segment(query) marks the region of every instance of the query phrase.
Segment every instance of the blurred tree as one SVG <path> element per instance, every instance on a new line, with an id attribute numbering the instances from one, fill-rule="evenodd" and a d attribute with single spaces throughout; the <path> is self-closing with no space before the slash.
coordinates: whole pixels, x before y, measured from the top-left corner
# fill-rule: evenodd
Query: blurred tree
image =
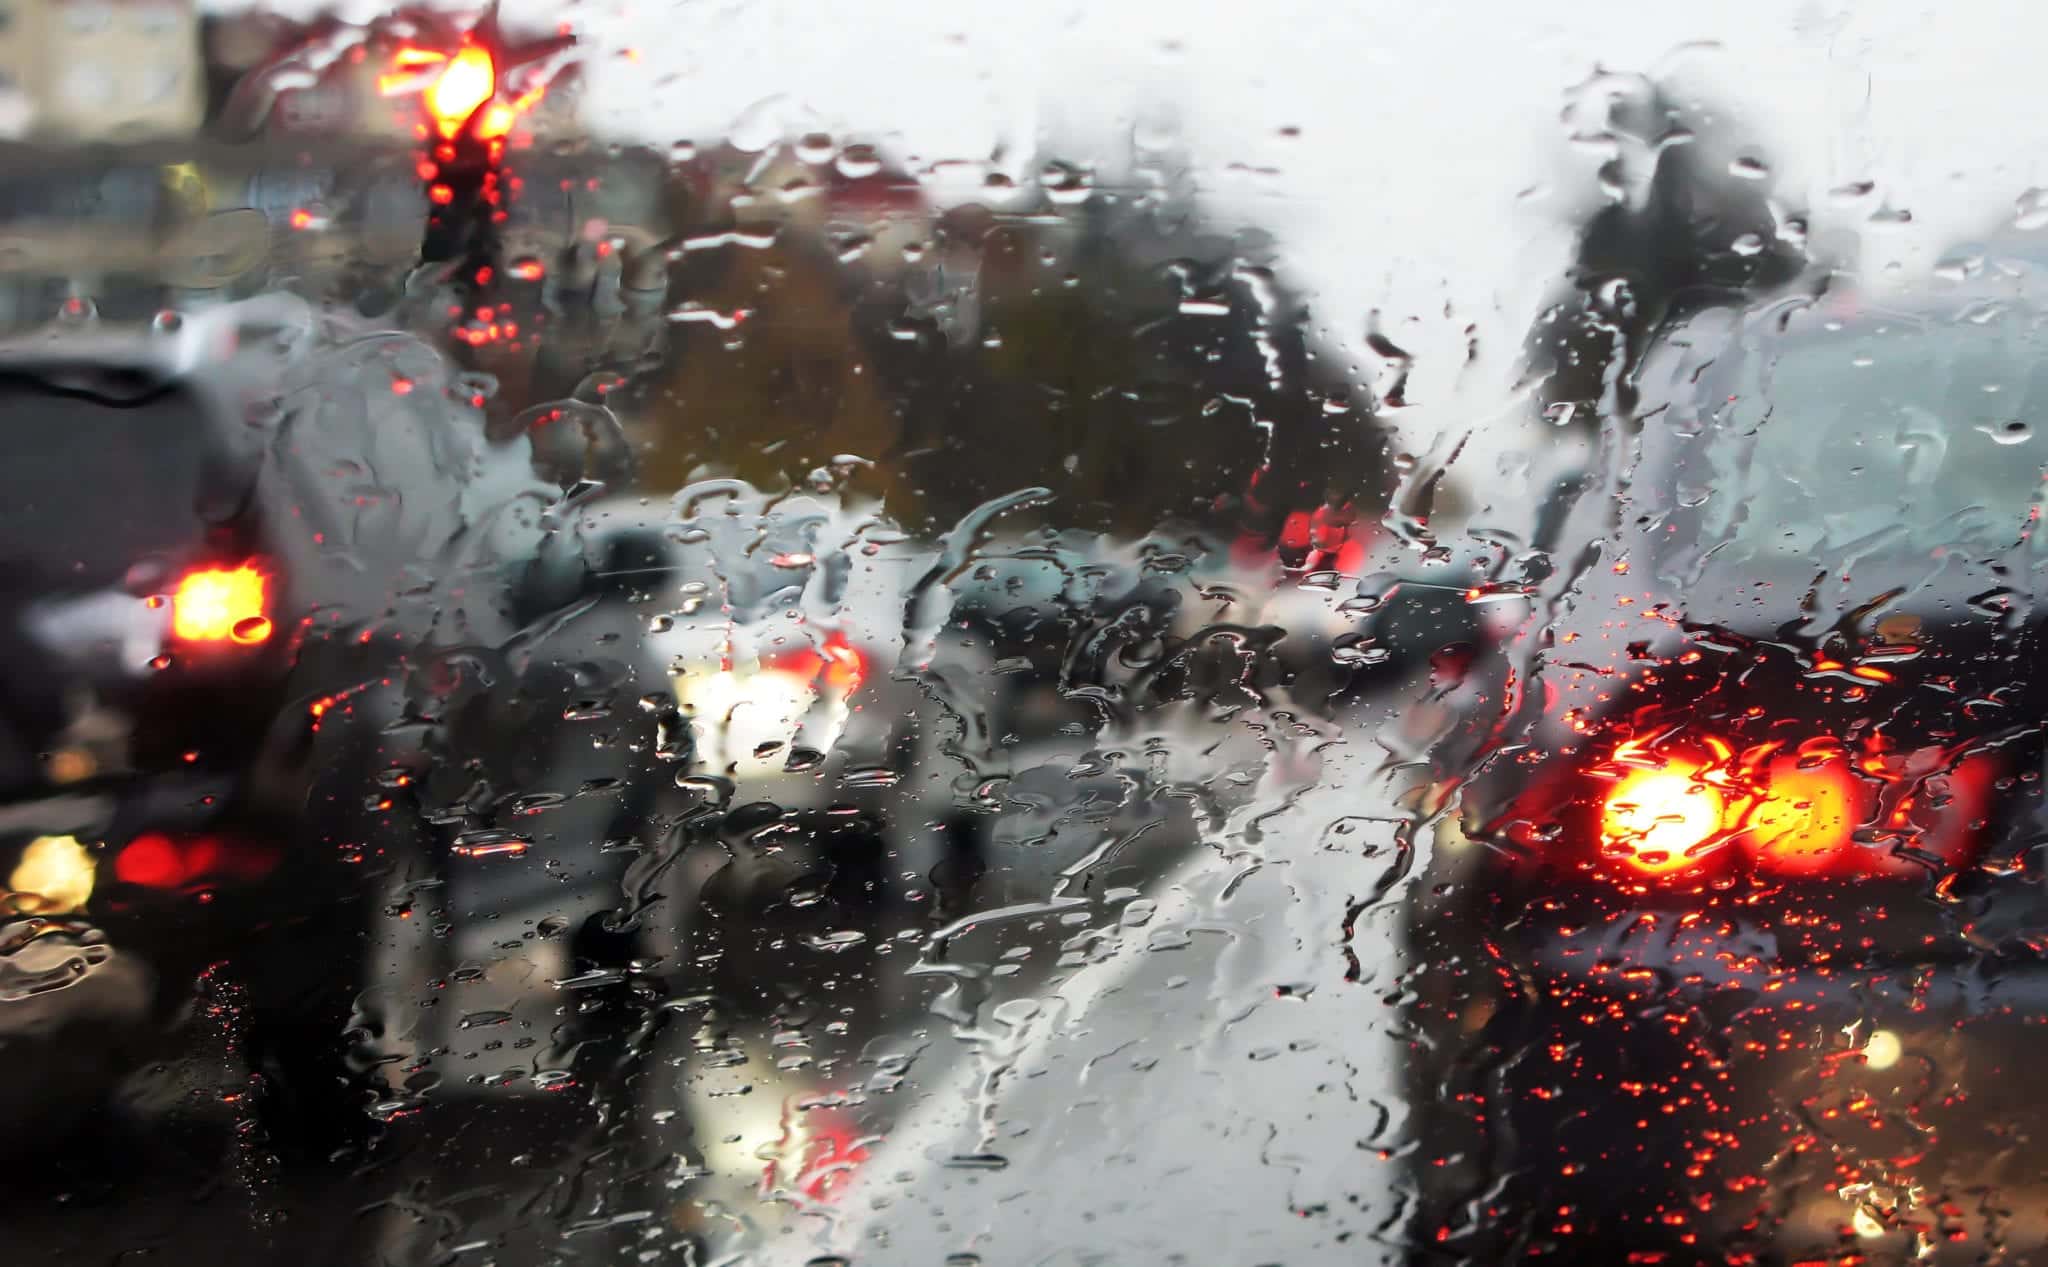
<path id="1" fill-rule="evenodd" d="M 1544 550 L 1556 548 L 1572 505 L 1591 474 L 1588 441 L 1601 437 L 1608 422 L 1636 426 L 1635 371 L 1661 330 L 1715 305 L 1744 302 L 1791 285 L 1808 270 L 1805 218 L 1772 202 L 1767 170 L 1752 138 L 1708 106 L 1648 77 L 1600 74 L 1580 88 L 1575 108 L 1587 111 L 1580 134 L 1607 140 L 1613 152 L 1598 174 L 1607 200 L 1579 229 L 1574 263 L 1525 341 L 1526 370 L 1541 409 L 1583 453 L 1553 463 L 1552 485 L 1537 513 L 1532 543 Z"/>
<path id="2" fill-rule="evenodd" d="M 1599 174 L 1610 201 L 1589 217 L 1578 234 L 1576 257 L 1552 305 L 1530 333 L 1526 348 L 1531 375 L 1547 378 L 1540 399 L 1581 427 L 1593 427 L 1604 411 L 1633 412 L 1635 394 L 1629 378 L 1659 328 L 1713 306 L 1783 288 L 1799 277 L 1807 264 L 1804 218 L 1773 206 L 1761 157 L 1744 137 L 1709 107 L 1682 99 L 1670 88 L 1640 76 L 1601 76 L 1581 90 L 1594 109 L 1605 112 L 1604 133 L 1616 150 Z"/>
<path id="3" fill-rule="evenodd" d="M 743 215 L 767 199 L 727 199 L 724 221 L 691 232 L 734 229 L 739 242 L 687 255 L 671 291 L 691 307 L 659 388 L 645 399 L 646 487 L 663 490 L 708 474 L 732 474 L 769 487 L 797 482 L 848 454 L 868 462 L 854 483 L 880 494 L 896 520 L 914 531 L 942 531 L 982 502 L 1036 484 L 1054 491 L 1061 524 L 1138 535 L 1168 520 L 1189 519 L 1278 541 L 1288 516 L 1329 502 L 1371 516 L 1384 506 L 1388 483 L 1382 431 L 1341 364 L 1316 355 L 1302 305 L 1273 273 L 1257 234 L 1216 232 L 1190 209 L 1112 190 L 1000 209 L 971 204 L 934 216 L 904 179 L 882 172 L 858 181 L 822 176 L 823 190 L 805 188 L 802 174 L 780 188 L 806 214 L 748 226 Z"/>

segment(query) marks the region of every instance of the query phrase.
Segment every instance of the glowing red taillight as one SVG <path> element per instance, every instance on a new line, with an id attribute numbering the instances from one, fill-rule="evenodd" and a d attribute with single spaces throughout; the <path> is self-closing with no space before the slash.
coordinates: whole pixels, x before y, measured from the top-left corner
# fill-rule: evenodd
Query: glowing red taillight
<path id="1" fill-rule="evenodd" d="M 810 683 L 814 683 L 843 698 L 854 693 L 866 679 L 869 669 L 867 658 L 836 632 L 815 650 L 807 649 L 771 658 L 766 665 L 773 670 L 792 674 Z"/>
<path id="2" fill-rule="evenodd" d="M 229 643 L 246 646 L 261 644 L 271 636 L 272 624 L 268 614 L 269 578 L 252 563 L 234 568 L 206 568 L 190 571 L 180 581 L 172 597 L 172 630 L 177 639 L 189 643 Z"/>
<path id="3" fill-rule="evenodd" d="M 1783 756 L 1770 763 L 1747 816 L 1743 842 L 1759 868 L 1783 874 L 1814 875 L 1833 871 L 1850 861 L 1854 830 L 1867 814 L 1871 796 L 1840 756 L 1817 760 Z"/>
<path id="4" fill-rule="evenodd" d="M 244 839 L 199 835 L 174 835 L 148 831 L 131 839 L 115 858 L 113 875 L 119 883 L 161 890 L 189 890 L 227 881 L 250 882 L 261 878 L 276 868 L 279 858 L 276 848 Z"/>
<path id="5" fill-rule="evenodd" d="M 1712 736 L 1666 734 L 1650 739 L 1631 738 L 1616 745 L 1608 764 L 1592 772 L 1612 781 L 1598 800 L 1597 831 L 1599 857 L 1622 864 L 1626 875 L 1661 877 L 1689 870 L 1735 845 L 1757 871 L 1783 876 L 1900 875 L 1919 872 L 1930 857 L 1957 866 L 1976 850 L 1992 809 L 1993 760 L 1980 754 L 1956 762 L 1952 753 L 1934 747 L 1897 755 L 1867 754 L 1854 762 L 1838 741 L 1822 736 L 1791 750 L 1776 740 L 1738 751 Z M 1889 839 L 1906 849 L 1884 848 Z"/>
<path id="6" fill-rule="evenodd" d="M 1719 846 L 1745 807 L 1728 780 L 1733 748 L 1711 735 L 1683 743 L 1664 743 L 1670 736 L 1629 739 L 1617 744 L 1611 758 L 1618 777 L 1601 801 L 1599 819 L 1600 853 L 1643 875 L 1661 875 L 1687 869 Z"/>
<path id="7" fill-rule="evenodd" d="M 1705 765 L 1683 759 L 1676 759 L 1655 768 L 1635 770 L 1622 777 L 1604 798 L 1601 809 L 1602 855 L 1619 859 L 1638 872 L 1655 876 L 1682 869 L 1697 861 L 1701 850 L 1725 832 L 1728 806 L 1721 790 L 1704 781 Z"/>

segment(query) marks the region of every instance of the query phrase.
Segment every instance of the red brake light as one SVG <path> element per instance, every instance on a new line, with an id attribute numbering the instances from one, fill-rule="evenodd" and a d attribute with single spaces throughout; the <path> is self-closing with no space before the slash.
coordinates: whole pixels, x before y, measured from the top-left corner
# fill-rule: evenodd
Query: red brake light
<path id="1" fill-rule="evenodd" d="M 114 875 L 120 883 L 169 891 L 197 887 L 224 880 L 255 881 L 273 870 L 279 859 L 275 848 L 245 839 L 227 839 L 206 835 L 174 836 L 148 831 L 133 838 L 115 858 Z"/>
<path id="2" fill-rule="evenodd" d="M 767 662 L 767 667 L 793 675 L 844 697 L 852 695 L 865 680 L 869 668 L 866 656 L 835 632 L 816 650 L 806 649 L 774 657 Z"/>
<path id="3" fill-rule="evenodd" d="M 835 634 L 827 640 L 823 649 L 824 661 L 822 677 L 825 683 L 831 689 L 850 695 L 859 688 L 867 675 L 868 667 L 864 656 Z"/>
<path id="4" fill-rule="evenodd" d="M 174 888 L 182 883 L 186 873 L 184 860 L 170 839 L 160 834 L 151 833 L 136 837 L 118 856 L 115 865 L 115 877 L 123 883 L 155 888 Z"/>
<path id="5" fill-rule="evenodd" d="M 1696 850 L 1724 832 L 1728 806 L 1722 791 L 1704 780 L 1707 766 L 1681 758 L 1626 774 L 1608 792 L 1600 808 L 1602 856 L 1617 857 L 1639 872 L 1656 876 L 1678 870 L 1697 862 Z"/>
<path id="6" fill-rule="evenodd" d="M 1749 815 L 1745 843 L 1761 868 L 1796 875 L 1816 875 L 1832 869 L 1845 859 L 1843 850 L 1851 844 L 1853 830 L 1865 815 L 1868 796 L 1844 761 L 1837 757 L 1816 762 L 1781 756 L 1767 767 L 1767 778 Z"/>
<path id="7" fill-rule="evenodd" d="M 1609 763 L 1591 772 L 1612 780 L 1597 803 L 1598 854 L 1643 877 L 1664 877 L 1706 860 L 1723 843 L 1736 843 L 1758 870 L 1790 877 L 1918 874 L 1922 865 L 1881 848 L 1887 836 L 1909 841 L 1917 853 L 1960 864 L 1974 852 L 1990 810 L 1995 761 L 1980 754 L 1948 767 L 1954 757 L 1935 747 L 1894 758 L 1875 756 L 1854 763 L 1838 740 L 1819 736 L 1790 751 L 1776 741 L 1740 752 L 1716 738 L 1667 732 L 1651 738 L 1631 738 L 1616 744 Z M 1856 832 L 1867 826 L 1881 834 L 1867 849 L 1856 844 Z"/>
<path id="8" fill-rule="evenodd" d="M 273 629 L 268 614 L 268 578 L 252 563 L 232 569 L 208 568 L 191 571 L 181 579 L 173 597 L 173 632 L 178 639 L 188 642 L 229 642 L 250 647 L 268 640 Z"/>

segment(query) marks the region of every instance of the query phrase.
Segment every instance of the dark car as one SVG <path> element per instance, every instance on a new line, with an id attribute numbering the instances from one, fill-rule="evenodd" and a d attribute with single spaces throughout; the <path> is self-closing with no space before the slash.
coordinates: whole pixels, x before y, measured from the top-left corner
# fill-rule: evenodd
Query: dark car
<path id="1" fill-rule="evenodd" d="M 385 864 L 378 697 L 398 675 L 401 653 L 454 625 L 489 633 L 494 564 L 449 548 L 472 539 L 519 485 L 518 462 L 494 462 L 446 364 L 418 342 L 356 329 L 286 296 L 165 313 L 148 323 L 91 323 L 27 332 L 0 345 L 0 386 L 12 424 L 0 538 L 7 565 L 0 586 L 0 872 L 8 878 L 3 1050 L 10 1120 L 35 1124 L 30 1150 L 91 1121 L 102 1144 L 179 1102 L 161 1062 L 196 997 L 231 1011 L 234 1051 L 250 1082 L 229 1097 L 272 1126 L 277 1148 L 318 1154 L 351 1138 L 364 1115 L 341 1054 L 358 979 L 332 967 L 356 959 L 364 924 L 361 877 Z"/>
<path id="2" fill-rule="evenodd" d="M 1420 869 L 1412 911 L 1416 1122 L 1408 1166 L 1419 1191 L 1418 1259 L 1792 1262 L 1881 1253 L 1949 1263 L 2039 1246 L 2048 1230 L 2031 1212 L 2048 1177 L 2020 1141 L 2039 1127 L 2025 1075 L 2044 987 L 2037 940 L 2047 911 L 2035 849 L 2047 690 L 2038 671 L 2042 456 L 2034 450 L 2048 379 L 2038 346 L 2041 275 L 2007 240 L 1921 284 L 1883 292 L 1841 276 L 1775 289 L 1724 290 L 1657 317 L 1625 367 L 1626 409 L 1606 411 L 1605 467 L 1561 524 L 1593 541 L 1546 594 L 1545 616 L 1493 666 L 1482 708 L 1440 750 L 1437 791 L 1451 806 Z"/>

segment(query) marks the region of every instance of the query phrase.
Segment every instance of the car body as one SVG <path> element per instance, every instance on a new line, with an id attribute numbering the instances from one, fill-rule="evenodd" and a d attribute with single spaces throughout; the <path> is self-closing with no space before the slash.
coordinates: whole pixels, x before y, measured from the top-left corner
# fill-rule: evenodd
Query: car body
<path id="1" fill-rule="evenodd" d="M 1596 543 L 1550 596 L 1549 621 L 1497 660 L 1462 729 L 1439 750 L 1435 843 L 1408 919 L 1419 1055 L 1412 1070 L 1418 1253 L 1448 1260 L 1582 1252 L 1647 1261 L 1762 1261 L 1898 1250 L 1941 1263 L 2036 1245 L 2043 1229 L 2013 1213 L 2043 1177 L 2003 1140 L 2033 1118 L 2013 1075 L 2024 1066 L 2040 970 L 2030 947 L 2047 909 L 2029 851 L 2039 799 L 2045 688 L 2038 669 L 2041 465 L 2028 446 L 2041 408 L 2039 265 L 1993 247 L 1983 268 L 1882 292 L 1848 279 L 1702 305 L 1659 325 L 1629 376 L 1636 424 L 1609 428 L 1607 478 L 1567 522 Z"/>
<path id="2" fill-rule="evenodd" d="M 361 1116 L 340 1052 L 355 985 L 327 969 L 363 936 L 360 873 L 387 864 L 377 834 L 382 741 L 356 714 L 399 677 L 403 654 L 449 635 L 495 637 L 489 526 L 541 483 L 526 458 L 491 446 L 453 368 L 426 346 L 278 296 L 163 311 L 147 322 L 81 320 L 27 331 L 0 343 L 0 373 L 19 427 L 7 474 L 4 723 L 0 771 L 0 870 L 8 871 L 15 964 L 55 955 L 30 1007 L 11 1008 L 4 1034 L 15 1094 L 55 1133 L 103 1109 L 136 1126 L 164 1107 L 143 1069 L 166 1024 L 197 990 L 234 989 L 245 1017 L 244 1066 L 268 1088 L 255 1102 L 306 1127 L 283 1136 L 314 1151 L 350 1133 Z M 216 965 L 249 942 L 292 950 L 255 954 L 226 982 Z M 95 1063 L 67 1060 L 80 1024 L 94 1034 Z M 129 984 L 119 1010 L 97 1000 L 102 976 Z"/>

